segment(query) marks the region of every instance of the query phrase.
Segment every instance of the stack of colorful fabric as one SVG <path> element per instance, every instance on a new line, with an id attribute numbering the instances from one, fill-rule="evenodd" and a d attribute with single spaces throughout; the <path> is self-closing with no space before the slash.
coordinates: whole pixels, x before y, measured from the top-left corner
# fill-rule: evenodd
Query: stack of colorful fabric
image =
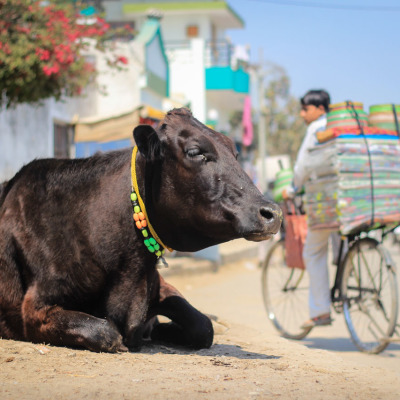
<path id="1" fill-rule="evenodd" d="M 338 128 L 343 127 L 350 128 L 354 128 L 358 127 L 357 119 L 355 114 L 357 114 L 358 119 L 363 127 L 368 125 L 368 115 L 361 109 L 353 107 L 355 109 L 338 108 L 334 109 L 330 109 L 330 110 L 327 116 L 327 129 L 334 128 Z"/>
<path id="2" fill-rule="evenodd" d="M 307 167 L 310 178 L 306 185 L 306 212 L 308 216 L 308 224 L 311 229 L 338 229 L 344 235 L 390 223 L 400 221 L 400 139 L 395 132 L 373 127 L 363 127 L 362 131 L 357 127 L 342 128 L 334 127 L 318 134 L 319 144 L 311 150 L 310 162 Z"/>
<path id="3" fill-rule="evenodd" d="M 368 118 L 369 124 L 372 126 L 394 131 L 397 130 L 396 121 L 396 117 L 399 124 L 400 122 L 400 105 L 385 104 L 381 105 L 376 105 L 370 106 L 370 113 Z"/>

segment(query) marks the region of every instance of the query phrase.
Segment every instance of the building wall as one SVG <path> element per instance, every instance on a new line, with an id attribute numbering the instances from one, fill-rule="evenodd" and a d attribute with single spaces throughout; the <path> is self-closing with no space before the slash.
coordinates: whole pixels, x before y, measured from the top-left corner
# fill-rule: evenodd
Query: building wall
<path id="1" fill-rule="evenodd" d="M 147 46 L 146 68 L 150 71 L 154 73 L 158 77 L 166 79 L 165 73 L 167 68 L 167 63 L 163 56 L 162 50 L 161 39 L 157 35 Z"/>
<path id="2" fill-rule="evenodd" d="M 186 27 L 192 25 L 198 26 L 199 30 L 199 37 L 200 37 L 206 40 L 211 40 L 212 36 L 212 30 L 211 23 L 208 16 L 204 15 L 189 14 L 175 15 L 168 15 L 166 14 L 161 17 L 160 23 L 164 42 L 175 41 L 180 41 L 188 39 L 186 36 Z M 132 17 L 135 24 L 135 29 L 139 31 L 145 22 L 147 18 L 146 16 L 140 16 L 136 18 Z M 107 7 L 107 17 L 112 21 L 115 17 L 115 13 L 111 11 L 109 12 Z"/>
<path id="3" fill-rule="evenodd" d="M 9 179 L 25 164 L 35 158 L 48 157 L 51 155 L 53 146 L 52 137 L 48 134 L 51 123 L 49 101 L 44 106 L 35 108 L 24 105 L 19 106 L 12 110 L 4 110 L 0 112 L 0 181 Z"/>
<path id="4" fill-rule="evenodd" d="M 204 39 L 192 39 L 187 47 L 179 48 L 170 48 L 167 52 L 169 58 L 170 70 L 170 92 L 172 97 L 177 97 L 190 99 L 190 107 L 194 116 L 202 122 L 206 121 L 205 75 L 204 54 Z"/>
<path id="5" fill-rule="evenodd" d="M 143 88 L 140 93 L 141 104 L 144 105 L 150 105 L 155 108 L 159 110 L 163 110 L 163 99 L 158 95 L 149 89 L 147 88 Z"/>
<path id="6" fill-rule="evenodd" d="M 187 39 L 186 34 L 186 30 L 187 26 L 195 25 L 199 27 L 198 33 L 198 37 L 207 40 L 211 40 L 212 34 L 211 24 L 208 17 L 204 15 L 193 15 L 171 16 L 165 15 L 161 20 L 161 24 L 163 36 L 165 42 L 174 41 L 181 41 Z"/>
<path id="7" fill-rule="evenodd" d="M 37 158 L 46 158 L 54 156 L 54 123 L 63 123 L 67 124 L 71 123 L 78 113 L 85 115 L 90 114 L 92 105 L 90 101 L 91 98 L 90 93 L 87 97 L 80 99 L 67 99 L 62 102 L 57 102 L 53 99 L 45 100 L 41 106 L 35 106 L 24 104 L 18 106 L 14 109 L 4 109 L 0 111 L 0 181 L 9 179 L 24 165 Z"/>
<path id="8" fill-rule="evenodd" d="M 107 66 L 106 59 L 97 53 L 96 60 L 96 64 L 99 72 L 98 81 L 100 88 L 104 88 L 106 95 L 96 95 L 96 110 L 92 115 L 102 116 L 107 117 L 107 116 L 120 113 L 124 111 L 131 110 L 140 104 L 140 97 L 139 88 L 141 75 L 145 72 L 143 62 L 144 57 L 143 52 L 143 46 L 139 46 L 132 43 L 121 43 L 115 52 L 120 56 L 126 57 L 129 63 L 120 71 L 113 71 Z"/>

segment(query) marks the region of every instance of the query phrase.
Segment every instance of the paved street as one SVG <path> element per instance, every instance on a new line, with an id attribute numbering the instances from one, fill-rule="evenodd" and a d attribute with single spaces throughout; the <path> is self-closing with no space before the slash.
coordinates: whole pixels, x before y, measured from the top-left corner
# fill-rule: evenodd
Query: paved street
<path id="1" fill-rule="evenodd" d="M 212 268 L 210 262 L 185 258 L 179 259 L 174 262 L 180 265 L 192 264 L 192 268 L 182 268 L 182 271 L 191 271 L 190 273 L 168 276 L 168 281 L 173 284 L 187 297 L 190 302 L 204 312 L 215 315 L 224 320 L 233 322 L 257 329 L 264 332 L 266 336 L 277 335 L 275 329 L 267 318 L 262 301 L 261 286 L 261 272 L 257 265 L 256 250 L 247 253 L 254 256 L 221 266 L 218 272 L 211 272 Z M 311 349 L 322 349 L 331 351 L 357 364 L 365 366 L 375 366 L 397 371 L 400 378 L 400 343 L 393 343 L 382 353 L 378 355 L 368 355 L 359 352 L 352 343 L 342 314 L 333 314 L 334 322 L 332 326 L 315 328 L 304 341 L 298 342 Z M 397 266 L 400 266 L 400 247 L 389 247 Z M 229 246 L 243 249 L 247 245 L 242 241 L 238 241 L 236 245 L 234 241 Z M 248 244 L 249 249 L 254 249 L 254 244 Z M 201 273 L 195 274 L 196 266 Z M 221 252 L 227 252 L 226 246 Z M 399 288 L 400 286 L 400 279 L 398 274 Z"/>
<path id="2" fill-rule="evenodd" d="M 351 344 L 342 316 L 337 316 L 332 327 L 315 329 L 307 339 L 300 342 L 290 341 L 279 337 L 267 318 L 262 303 L 260 281 L 260 270 L 257 266 L 257 245 L 240 241 L 221 246 L 222 255 L 231 261 L 222 265 L 218 272 L 212 272 L 215 266 L 211 262 L 186 257 L 171 259 L 171 268 L 162 272 L 188 299 L 196 307 L 212 316 L 215 334 L 213 346 L 209 349 L 196 350 L 150 342 L 144 345 L 141 351 L 113 354 L 9 340 L 0 340 L 0 398 L 25 400 L 82 399 L 94 399 L 98 400 L 144 398 L 159 400 L 213 399 L 260 400 L 275 398 L 305 400 L 398 400 L 400 391 L 400 344 L 393 344 L 381 355 L 360 354 Z M 395 255 L 400 266 L 399 254 Z"/>

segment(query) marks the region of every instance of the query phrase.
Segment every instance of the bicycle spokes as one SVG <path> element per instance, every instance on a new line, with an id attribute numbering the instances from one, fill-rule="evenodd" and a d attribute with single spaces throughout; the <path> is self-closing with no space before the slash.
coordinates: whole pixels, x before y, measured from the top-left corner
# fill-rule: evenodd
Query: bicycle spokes
<path id="1" fill-rule="evenodd" d="M 306 330 L 301 328 L 302 323 L 308 318 L 308 277 L 305 271 L 300 269 L 287 267 L 285 260 L 285 247 L 283 241 L 279 241 L 273 245 L 263 266 L 262 275 L 262 287 L 264 303 L 269 318 L 276 328 L 284 337 L 294 339 L 303 339 L 311 329 Z"/>
<path id="2" fill-rule="evenodd" d="M 397 287 L 392 266 L 387 264 L 384 251 L 377 242 L 369 238 L 364 238 L 355 243 L 349 251 L 343 271 L 342 286 L 342 295 L 344 303 L 344 312 L 347 325 L 353 341 L 361 351 L 376 353 L 382 351 L 387 345 L 387 338 L 393 334 L 396 322 L 398 305 L 397 292 Z"/>

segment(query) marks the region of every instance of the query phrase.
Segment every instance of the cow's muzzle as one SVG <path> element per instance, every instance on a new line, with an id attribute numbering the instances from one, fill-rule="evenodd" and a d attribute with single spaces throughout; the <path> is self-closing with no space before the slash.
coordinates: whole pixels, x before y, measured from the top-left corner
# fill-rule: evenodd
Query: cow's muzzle
<path id="1" fill-rule="evenodd" d="M 256 231 L 250 232 L 243 237 L 246 239 L 252 241 L 259 241 L 266 240 L 270 238 L 279 231 L 282 222 L 283 216 L 282 211 L 279 206 L 273 203 L 269 203 L 268 205 L 262 205 L 259 209 L 259 219 L 261 223 L 261 229 Z"/>

